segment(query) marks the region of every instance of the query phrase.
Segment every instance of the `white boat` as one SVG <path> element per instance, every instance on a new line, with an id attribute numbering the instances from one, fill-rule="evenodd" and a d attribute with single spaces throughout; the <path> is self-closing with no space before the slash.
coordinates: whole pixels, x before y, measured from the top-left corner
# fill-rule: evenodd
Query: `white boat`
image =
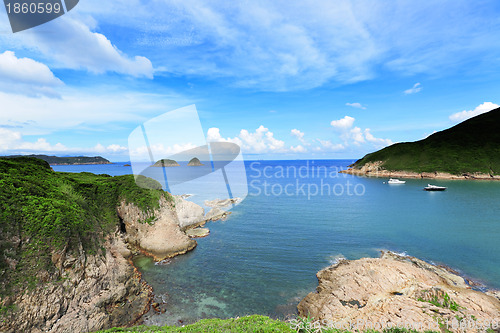
<path id="1" fill-rule="evenodd" d="M 389 179 L 388 184 L 405 184 L 406 182 L 407 181 L 402 181 L 398 179 L 391 179 L 393 178 Z"/>
<path id="2" fill-rule="evenodd" d="M 447 187 L 439 186 L 428 184 L 428 186 L 424 188 L 424 190 L 429 191 L 443 191 L 447 189 Z"/>

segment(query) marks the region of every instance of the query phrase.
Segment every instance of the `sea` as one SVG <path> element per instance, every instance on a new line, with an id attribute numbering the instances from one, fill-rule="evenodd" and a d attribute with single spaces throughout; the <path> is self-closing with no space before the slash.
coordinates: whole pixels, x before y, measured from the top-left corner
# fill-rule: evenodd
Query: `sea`
<path id="1" fill-rule="evenodd" d="M 165 303 L 166 313 L 149 312 L 144 318 L 147 325 L 186 324 L 205 318 L 225 318 L 256 314 L 268 315 L 275 318 L 286 318 L 295 315 L 297 303 L 317 286 L 316 272 L 342 259 L 358 259 L 364 257 L 378 257 L 383 249 L 417 257 L 432 263 L 445 265 L 485 287 L 500 289 L 500 181 L 435 180 L 407 179 L 404 185 L 387 184 L 387 179 L 360 177 L 340 173 L 354 160 L 292 160 L 287 161 L 245 161 L 248 193 L 242 202 L 231 209 L 231 214 L 226 220 L 206 223 L 211 232 L 208 237 L 197 239 L 198 245 L 193 251 L 158 264 L 146 256 L 139 256 L 134 259 L 145 280 L 153 287 L 156 299 Z M 54 171 L 71 172 L 88 172 L 113 175 L 132 174 L 132 169 L 125 162 L 104 165 L 53 166 Z M 427 192 L 422 189 L 429 183 L 448 187 L 444 192 Z M 194 195 L 188 199 L 196 200 L 196 193 L 188 193 Z"/>

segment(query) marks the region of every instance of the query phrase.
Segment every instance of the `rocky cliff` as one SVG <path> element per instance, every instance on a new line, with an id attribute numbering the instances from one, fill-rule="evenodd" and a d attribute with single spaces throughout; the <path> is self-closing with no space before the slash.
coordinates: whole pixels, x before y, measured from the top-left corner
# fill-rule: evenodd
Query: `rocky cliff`
<path id="1" fill-rule="evenodd" d="M 306 296 L 298 305 L 299 315 L 312 317 L 325 325 L 341 327 L 349 323 L 358 325 L 357 329 L 364 330 L 374 328 L 380 331 L 384 327 L 399 325 L 411 325 L 419 331 L 430 330 L 439 330 L 460 331 L 460 325 L 468 325 L 466 332 L 486 331 L 479 326 L 485 323 L 493 323 L 492 328 L 498 327 L 500 319 L 500 303 L 498 293 L 492 292 L 488 294 L 472 290 L 466 280 L 445 268 L 435 266 L 413 257 L 401 256 L 386 251 L 381 258 L 365 258 L 353 261 L 341 260 L 335 265 L 324 269 L 317 273 L 319 284 L 316 291 Z"/>
<path id="2" fill-rule="evenodd" d="M 22 332 L 87 332 L 115 326 L 120 326 L 135 322 L 149 307 L 152 289 L 141 279 L 141 274 L 129 263 L 130 253 L 120 235 L 116 233 L 108 238 L 103 245 L 102 254 L 91 254 L 85 252 L 81 244 L 73 251 L 61 251 L 53 254 L 52 261 L 58 270 L 50 277 L 47 272 L 40 272 L 48 281 L 33 288 L 22 291 L 2 299 L 3 306 L 13 305 L 13 309 L 1 318 L 0 331 L 13 333 Z"/>
<path id="3" fill-rule="evenodd" d="M 112 177 L 105 175 L 61 173 L 53 172 L 46 162 L 32 158 L 0 159 L 0 276 L 0 332 L 89 332 L 116 326 L 126 326 L 135 323 L 149 307 L 152 291 L 132 264 L 131 253 L 141 252 L 152 256 L 158 260 L 188 251 L 196 246 L 196 242 L 181 231 L 171 195 L 161 190 L 147 190 L 137 186 L 133 175 Z"/>

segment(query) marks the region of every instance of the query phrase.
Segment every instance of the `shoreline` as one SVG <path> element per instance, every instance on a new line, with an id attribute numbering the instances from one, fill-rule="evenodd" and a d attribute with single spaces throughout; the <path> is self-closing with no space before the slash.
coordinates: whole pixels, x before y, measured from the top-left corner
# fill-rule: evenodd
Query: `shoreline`
<path id="1" fill-rule="evenodd" d="M 398 171 L 382 170 L 376 164 L 370 165 L 367 164 L 360 169 L 348 168 L 350 169 L 338 171 L 340 173 L 366 177 L 383 178 L 398 178 L 421 179 L 455 180 L 487 180 L 500 181 L 500 175 L 494 175 L 478 173 L 465 173 L 461 175 L 457 175 L 443 172 L 426 172 Z"/>
<path id="2" fill-rule="evenodd" d="M 298 305 L 299 315 L 313 318 L 319 324 L 326 328 L 355 324 L 360 326 L 355 328 L 360 330 L 373 329 L 373 325 L 392 327 L 402 325 L 421 331 L 427 330 L 459 332 L 463 324 L 467 324 L 471 332 L 482 332 L 485 324 L 497 326 L 500 322 L 500 290 L 490 289 L 486 291 L 476 290 L 469 284 L 469 280 L 447 266 L 430 263 L 412 256 L 399 254 L 389 251 L 381 251 L 380 258 L 363 258 L 355 260 L 340 260 L 335 264 L 322 269 L 317 273 L 318 285 L 315 291 L 308 294 Z"/>

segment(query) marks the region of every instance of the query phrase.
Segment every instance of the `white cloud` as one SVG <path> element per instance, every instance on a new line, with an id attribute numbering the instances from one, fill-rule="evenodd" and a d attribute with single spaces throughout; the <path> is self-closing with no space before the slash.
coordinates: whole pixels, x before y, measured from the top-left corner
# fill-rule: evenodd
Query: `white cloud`
<path id="1" fill-rule="evenodd" d="M 367 141 L 372 143 L 376 145 L 381 147 L 388 146 L 393 144 L 392 140 L 388 139 L 377 138 L 375 137 L 371 134 L 371 130 L 368 128 L 367 127 L 364 131 L 364 135 Z"/>
<path id="2" fill-rule="evenodd" d="M 22 128 L 23 135 L 44 135 L 60 130 L 73 129 L 71 130 L 85 129 L 91 131 L 102 130 L 101 125 L 109 125 L 106 130 L 113 128 L 124 122 L 131 122 L 140 123 L 159 113 L 163 113 L 165 109 L 175 109 L 183 105 L 188 104 L 187 100 L 180 96 L 165 94 L 164 95 L 139 93 L 125 90 L 117 91 L 100 87 L 74 89 L 66 87 L 60 88 L 61 98 L 56 99 L 43 96 L 37 98 L 29 96 L 0 92 L 0 126 Z"/>
<path id="3" fill-rule="evenodd" d="M 361 104 L 357 102 L 353 103 L 346 103 L 347 106 L 350 106 L 354 108 L 365 109 L 367 108 Z"/>
<path id="4" fill-rule="evenodd" d="M 349 116 L 345 116 L 344 118 L 337 120 L 335 120 L 331 122 L 331 126 L 339 130 L 344 130 L 348 129 L 352 127 L 355 120 L 355 118 Z"/>
<path id="5" fill-rule="evenodd" d="M 153 78 L 154 70 L 151 61 L 145 57 L 141 56 L 129 57 L 117 48 L 107 37 L 100 33 L 91 31 L 88 25 L 70 15 L 66 15 L 44 25 L 44 29 L 35 29 L 23 34 L 17 34 L 11 39 L 16 39 L 18 46 L 30 48 L 39 52 L 51 62 L 52 67 L 57 68 L 82 69 L 95 73 L 114 72 L 139 77 Z M 47 34 L 47 30 L 55 32 Z"/>
<path id="6" fill-rule="evenodd" d="M 419 92 L 423 89 L 422 88 L 420 83 L 415 83 L 412 88 L 408 89 L 404 91 L 404 94 L 408 95 L 409 94 L 414 94 Z"/>
<path id="7" fill-rule="evenodd" d="M 0 152 L 4 154 L 33 154 L 44 153 L 53 154 L 64 153 L 69 154 L 73 153 L 80 154 L 117 154 L 126 152 L 128 148 L 115 144 L 111 144 L 106 147 L 98 143 L 96 146 L 89 148 L 83 147 L 85 148 L 67 147 L 61 143 L 51 144 L 44 138 L 38 138 L 35 142 L 25 140 L 20 132 L 2 128 L 0 128 Z"/>
<path id="8" fill-rule="evenodd" d="M 345 149 L 344 145 L 339 143 L 333 143 L 329 140 L 325 140 L 317 139 L 321 146 L 319 147 L 315 147 L 314 150 L 320 152 L 337 152 L 342 150 Z"/>
<path id="9" fill-rule="evenodd" d="M 285 142 L 275 138 L 273 132 L 269 131 L 270 130 L 262 125 L 254 131 L 256 132 L 250 132 L 246 129 L 242 129 L 237 137 L 231 138 L 223 138 L 220 134 L 220 130 L 217 128 L 210 128 L 207 132 L 207 141 L 212 142 L 231 142 L 239 145 L 244 153 L 277 153 L 286 152 Z"/>
<path id="10" fill-rule="evenodd" d="M 291 135 L 297 138 L 300 142 L 305 143 L 304 136 L 306 134 L 297 129 L 292 129 L 291 131 Z"/>
<path id="11" fill-rule="evenodd" d="M 496 108 L 500 107 L 500 105 L 498 105 L 494 103 L 489 102 L 485 102 L 483 103 L 478 106 L 473 110 L 466 110 L 452 114 L 449 118 L 452 122 L 458 123 L 481 114 L 488 112 Z"/>
<path id="12" fill-rule="evenodd" d="M 296 145 L 298 146 L 292 146 L 290 147 L 290 151 L 294 153 L 303 153 L 307 152 L 307 149 L 301 145 Z"/>
<path id="13" fill-rule="evenodd" d="M 363 130 L 359 127 L 354 127 L 355 118 L 346 116 L 344 118 L 337 120 L 332 121 L 331 124 L 338 133 L 340 138 L 344 143 L 344 148 L 352 145 L 359 146 L 366 144 L 374 148 L 381 148 L 392 144 L 392 140 L 388 139 L 376 138 L 371 132 L 369 128 Z"/>
<path id="14" fill-rule="evenodd" d="M 51 97 L 60 96 L 54 89 L 55 87 L 62 86 L 63 82 L 55 76 L 49 68 L 44 64 L 29 58 L 17 58 L 14 52 L 10 51 L 6 51 L 0 54 L 0 90 L 23 94 L 30 96 L 36 96 L 43 95 Z"/>
<path id="15" fill-rule="evenodd" d="M 152 151 L 154 155 L 159 158 L 162 156 L 169 156 L 190 150 L 198 147 L 191 143 L 183 143 L 181 144 L 175 144 L 170 146 L 166 146 L 162 144 L 155 144 L 148 147 L 146 146 L 141 146 L 130 151 L 130 156 L 137 160 L 149 161 L 150 157 L 149 152 Z M 114 148 L 113 146 L 108 148 Z"/>

